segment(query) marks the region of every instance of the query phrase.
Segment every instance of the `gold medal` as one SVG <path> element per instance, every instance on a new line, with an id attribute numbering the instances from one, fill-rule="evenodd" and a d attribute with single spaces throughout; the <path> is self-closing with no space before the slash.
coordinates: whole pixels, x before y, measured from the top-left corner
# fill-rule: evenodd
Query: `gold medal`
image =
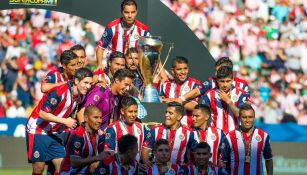
<path id="1" fill-rule="evenodd" d="M 246 163 L 250 163 L 250 156 L 245 156 L 245 161 Z"/>

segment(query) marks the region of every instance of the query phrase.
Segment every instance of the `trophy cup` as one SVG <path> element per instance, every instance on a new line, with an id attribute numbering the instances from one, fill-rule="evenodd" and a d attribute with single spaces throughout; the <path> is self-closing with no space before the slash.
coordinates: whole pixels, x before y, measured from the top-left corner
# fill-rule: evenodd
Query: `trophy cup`
<path id="1" fill-rule="evenodd" d="M 159 75 L 161 70 L 164 66 L 161 66 L 161 61 L 160 57 L 163 45 L 162 40 L 161 42 L 161 37 L 157 36 L 140 36 L 139 41 L 139 52 L 140 60 L 139 58 L 140 64 L 140 70 L 142 75 L 143 81 L 143 86 L 141 92 L 141 93 L 143 97 L 143 102 L 150 102 L 159 103 L 160 99 L 158 91 L 153 85 L 154 79 Z"/>

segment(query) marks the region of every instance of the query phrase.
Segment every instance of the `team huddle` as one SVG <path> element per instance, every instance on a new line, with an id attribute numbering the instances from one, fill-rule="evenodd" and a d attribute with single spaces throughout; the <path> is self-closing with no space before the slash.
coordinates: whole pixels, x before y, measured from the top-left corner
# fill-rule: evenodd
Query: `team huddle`
<path id="1" fill-rule="evenodd" d="M 173 57 L 170 73 L 161 67 L 161 73 L 158 78 L 153 84 L 158 90 L 162 102 L 167 103 L 166 113 L 158 117 L 164 118 L 163 124 L 151 125 L 142 122 L 146 110 L 141 103 L 144 78 L 139 69 L 139 57 L 138 40 L 139 36 L 150 36 L 147 26 L 136 20 L 137 6 L 135 0 L 124 0 L 121 5 L 122 18 L 116 19 L 108 24 L 102 37 L 97 46 L 97 68 L 93 71 L 87 68 L 87 62 L 85 50 L 81 45 L 76 45 L 68 50 L 63 51 L 60 57 L 61 67 L 49 71 L 41 85 L 41 89 L 44 95 L 34 109 L 27 122 L 26 131 L 27 151 L 28 159 L 33 168 L 32 175 L 39 175 L 43 173 L 46 165 L 48 165 L 47 174 L 154 174 L 210 174 L 256 175 L 264 173 L 262 162 L 264 158 L 267 174 L 273 174 L 273 161 L 269 135 L 262 130 L 254 127 L 255 112 L 251 105 L 251 98 L 246 81 L 233 76 L 232 61 L 226 57 L 220 58 L 215 64 L 216 74 L 203 83 L 195 79 L 188 77 L 189 69 L 188 59 L 182 56 Z"/>

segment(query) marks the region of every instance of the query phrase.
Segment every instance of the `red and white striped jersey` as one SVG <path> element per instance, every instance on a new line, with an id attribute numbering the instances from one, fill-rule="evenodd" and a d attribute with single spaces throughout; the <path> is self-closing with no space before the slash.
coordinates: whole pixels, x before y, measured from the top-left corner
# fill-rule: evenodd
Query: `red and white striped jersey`
<path id="1" fill-rule="evenodd" d="M 176 83 L 176 81 L 174 80 L 164 82 L 160 84 L 159 93 L 159 94 L 161 97 L 170 98 L 179 98 L 179 97 L 184 95 L 192 90 L 196 88 L 201 84 L 199 80 L 191 78 L 189 78 L 182 84 Z M 188 127 L 192 125 L 192 112 L 190 111 L 186 111 L 186 116 L 185 116 L 181 119 L 181 123 L 186 126 L 188 126 Z M 196 103 L 198 102 L 198 98 L 196 98 L 192 100 Z"/>
<path id="2" fill-rule="evenodd" d="M 239 174 L 250 175 L 263 175 L 263 170 L 262 159 L 269 160 L 273 158 L 272 154 L 269 135 L 264 131 L 260 129 L 255 128 L 252 135 L 248 138 L 245 133 L 243 133 L 239 130 L 232 131 L 226 135 L 225 144 L 225 150 L 223 150 L 223 161 L 230 163 L 231 174 L 235 175 Z M 244 143 L 246 143 L 246 145 L 250 145 L 250 163 L 245 162 L 245 151 L 246 147 Z M 250 143 L 247 142 L 251 139 Z"/>
<path id="3" fill-rule="evenodd" d="M 61 172 L 65 172 L 71 174 L 88 174 L 88 165 L 83 167 L 74 168 L 70 166 L 70 159 L 71 157 L 82 158 L 87 158 L 95 156 L 99 155 L 98 154 L 98 144 L 99 146 L 98 139 L 98 133 L 94 133 L 93 135 L 89 135 L 88 131 L 87 133 L 84 124 L 81 125 L 74 130 L 71 130 L 70 136 L 66 146 L 66 155 L 64 159 L 62 169 L 61 167 Z"/>
<path id="4" fill-rule="evenodd" d="M 124 28 L 122 17 L 117 19 L 107 24 L 107 26 L 104 31 L 103 35 L 98 43 L 98 46 L 108 50 L 106 51 L 112 53 L 110 52 L 118 51 L 124 53 L 128 49 L 126 48 L 137 47 L 138 45 L 140 36 L 148 36 L 150 35 L 148 26 L 144 24 L 137 20 L 135 20 L 134 24 L 128 29 Z"/>
<path id="5" fill-rule="evenodd" d="M 192 149 L 196 146 L 197 142 L 194 138 L 194 134 L 192 130 L 184 126 L 180 126 L 179 128 L 175 130 L 171 130 L 166 126 L 162 124 L 160 125 L 154 126 L 151 131 L 149 142 L 148 145 L 146 142 L 145 146 L 149 147 L 147 148 L 153 149 L 154 144 L 156 140 L 163 139 L 161 138 L 168 140 L 170 147 L 170 155 L 171 153 L 170 161 L 171 163 L 180 165 L 185 162 L 184 161 L 184 157 L 186 153 L 187 154 L 188 150 Z"/>
<path id="6" fill-rule="evenodd" d="M 237 118 L 236 118 L 231 110 L 226 103 L 221 100 L 218 94 L 218 89 L 216 88 L 208 91 L 205 95 L 202 103 L 207 105 L 211 107 L 212 113 L 212 120 L 211 124 L 219 129 L 220 129 L 226 134 L 231 131 L 236 129 L 238 125 L 239 122 Z M 242 90 L 234 87 L 230 90 L 230 97 L 233 104 L 237 107 L 239 107 L 244 103 L 249 100 L 249 94 Z"/>
<path id="7" fill-rule="evenodd" d="M 67 83 L 56 87 L 45 93 L 42 99 L 40 100 L 38 105 L 36 106 L 28 119 L 26 129 L 28 133 L 35 134 L 51 134 L 60 133 L 64 131 L 68 131 L 68 128 L 63 124 L 54 122 L 46 121 L 39 116 L 40 109 L 41 110 L 47 113 L 50 113 L 60 118 L 68 118 L 74 110 L 77 105 L 81 100 L 77 98 L 72 99 L 72 82 Z"/>
<path id="8" fill-rule="evenodd" d="M 181 175 L 182 173 L 181 174 L 181 169 L 179 165 L 175 164 L 172 164 L 169 168 L 169 170 L 163 174 L 166 175 Z M 156 164 L 154 164 L 150 167 L 149 168 L 147 172 L 147 175 L 160 175 L 158 168 Z"/>
<path id="9" fill-rule="evenodd" d="M 69 79 L 65 78 L 63 71 L 63 68 L 61 67 L 57 68 L 56 68 L 47 73 L 46 77 L 44 81 L 46 83 L 58 83 L 71 80 L 72 79 Z"/>
<path id="10" fill-rule="evenodd" d="M 142 124 L 138 122 L 134 122 L 132 126 L 131 126 L 127 124 L 123 121 L 119 120 L 115 122 L 111 124 L 110 124 L 106 130 L 105 139 L 105 149 L 109 149 L 114 150 L 117 154 L 118 150 L 118 146 L 117 144 L 119 140 L 122 136 L 127 134 L 134 135 L 138 140 L 138 148 L 139 152 L 137 155 L 136 159 L 139 160 L 140 158 L 140 153 L 142 149 L 145 140 L 147 140 L 147 136 L 149 136 L 150 130 Z"/>
<path id="11" fill-rule="evenodd" d="M 207 175 L 219 175 L 221 174 L 226 175 L 228 174 L 225 169 L 219 167 L 212 163 L 210 163 L 207 168 Z M 190 164 L 184 166 L 183 165 L 181 169 L 183 169 L 180 171 L 184 173 L 182 174 L 197 175 L 203 175 L 199 171 L 197 167 L 194 163 L 190 163 Z"/>
<path id="12" fill-rule="evenodd" d="M 209 79 L 200 85 L 202 86 L 198 86 L 200 93 L 201 95 L 205 94 L 208 90 L 213 89 L 218 87 L 216 78 L 212 77 L 209 77 L 211 78 L 207 78 Z M 232 82 L 232 86 L 233 86 L 242 90 L 246 92 L 247 93 L 249 93 L 248 83 L 244 80 L 237 77 L 234 77 L 233 81 Z"/>
<path id="13" fill-rule="evenodd" d="M 202 142 L 206 142 L 210 145 L 212 156 L 210 159 L 210 161 L 217 165 L 221 154 L 221 150 L 220 149 L 222 144 L 224 140 L 224 134 L 222 131 L 222 130 L 215 128 L 217 127 L 211 126 L 206 129 L 207 130 L 202 130 L 198 128 L 193 128 L 194 130 L 194 135 L 195 139 L 198 143 Z"/>

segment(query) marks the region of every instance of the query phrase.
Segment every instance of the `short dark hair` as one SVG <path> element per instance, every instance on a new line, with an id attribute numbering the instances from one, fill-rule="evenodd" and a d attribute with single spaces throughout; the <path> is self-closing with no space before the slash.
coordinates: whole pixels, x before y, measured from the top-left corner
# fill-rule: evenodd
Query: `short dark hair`
<path id="1" fill-rule="evenodd" d="M 66 50 L 62 52 L 60 58 L 60 63 L 63 65 L 67 65 L 71 60 L 76 59 L 79 57 L 72 51 L 70 50 Z"/>
<path id="2" fill-rule="evenodd" d="M 208 149 L 211 153 L 211 148 L 209 144 L 206 142 L 202 142 L 198 143 L 194 149 L 194 151 L 197 149 Z"/>
<path id="3" fill-rule="evenodd" d="M 183 63 L 188 65 L 188 59 L 182 56 L 176 56 L 172 61 L 172 67 L 174 68 L 176 65 L 176 63 Z"/>
<path id="4" fill-rule="evenodd" d="M 84 115 L 90 115 L 94 113 L 92 112 L 99 111 L 101 112 L 100 108 L 96 107 L 98 106 L 93 105 L 89 105 L 89 106 L 85 108 L 84 113 Z"/>
<path id="5" fill-rule="evenodd" d="M 132 80 L 134 79 L 134 75 L 132 74 L 130 70 L 126 69 L 120 69 L 116 71 L 113 76 L 113 81 L 117 80 L 116 79 L 120 81 L 126 78 L 127 77 L 132 79 Z"/>
<path id="6" fill-rule="evenodd" d="M 125 6 L 128 5 L 129 6 L 130 5 L 134 5 L 136 8 L 137 11 L 137 4 L 135 0 L 123 0 L 121 4 L 121 13 L 123 11 Z"/>
<path id="7" fill-rule="evenodd" d="M 134 149 L 136 145 L 137 146 L 138 146 L 137 143 L 138 140 L 137 139 L 135 136 L 128 134 L 126 135 L 124 135 L 119 139 L 118 144 L 118 150 L 120 154 L 124 154 L 130 150 Z"/>
<path id="8" fill-rule="evenodd" d="M 216 79 L 217 77 L 217 79 L 229 77 L 233 78 L 233 72 L 231 67 L 229 66 L 224 66 L 220 67 L 217 71 Z"/>
<path id="9" fill-rule="evenodd" d="M 161 145 L 169 145 L 169 144 L 168 140 L 164 139 L 159 139 L 155 142 L 153 150 L 154 152 L 158 150 L 156 149 Z"/>
<path id="10" fill-rule="evenodd" d="M 125 55 L 121 52 L 117 51 L 113 52 L 112 52 L 109 57 L 108 61 L 111 62 L 112 62 L 116 59 L 114 58 L 121 58 L 125 59 Z"/>
<path id="11" fill-rule="evenodd" d="M 176 114 L 177 113 L 181 114 L 179 115 L 184 115 L 184 109 L 183 105 L 179 104 L 181 103 L 175 102 L 171 102 L 167 104 L 168 109 L 170 107 L 175 107 Z"/>
<path id="12" fill-rule="evenodd" d="M 205 104 L 197 104 L 194 108 L 194 109 L 198 109 L 207 114 L 210 116 L 211 116 L 211 110 L 209 106 Z"/>
<path id="13" fill-rule="evenodd" d="M 126 53 L 125 56 L 128 56 L 132 53 L 139 53 L 138 49 L 134 47 L 130 47 L 132 48 L 128 48 Z"/>
<path id="14" fill-rule="evenodd" d="M 222 66 L 230 66 L 232 70 L 233 66 L 233 64 L 231 59 L 228 57 L 222 57 L 218 59 L 215 64 L 215 67 Z"/>
<path id="15" fill-rule="evenodd" d="M 242 104 L 239 108 L 239 117 L 241 117 L 242 111 L 252 110 L 254 113 L 255 115 L 255 111 L 254 108 L 249 104 L 246 103 Z"/>
<path id="16" fill-rule="evenodd" d="M 74 79 L 78 79 L 80 81 L 87 77 L 93 77 L 93 75 L 92 71 L 87 68 L 80 68 L 76 70 L 74 74 Z"/>
<path id="17" fill-rule="evenodd" d="M 137 107 L 137 101 L 132 97 L 123 97 L 121 101 L 121 108 L 125 108 L 129 107 L 133 105 L 136 105 Z"/>
<path id="18" fill-rule="evenodd" d="M 84 50 L 82 51 L 86 52 L 84 47 L 82 45 L 78 44 L 76 45 L 75 45 L 69 49 L 73 51 Z"/>

